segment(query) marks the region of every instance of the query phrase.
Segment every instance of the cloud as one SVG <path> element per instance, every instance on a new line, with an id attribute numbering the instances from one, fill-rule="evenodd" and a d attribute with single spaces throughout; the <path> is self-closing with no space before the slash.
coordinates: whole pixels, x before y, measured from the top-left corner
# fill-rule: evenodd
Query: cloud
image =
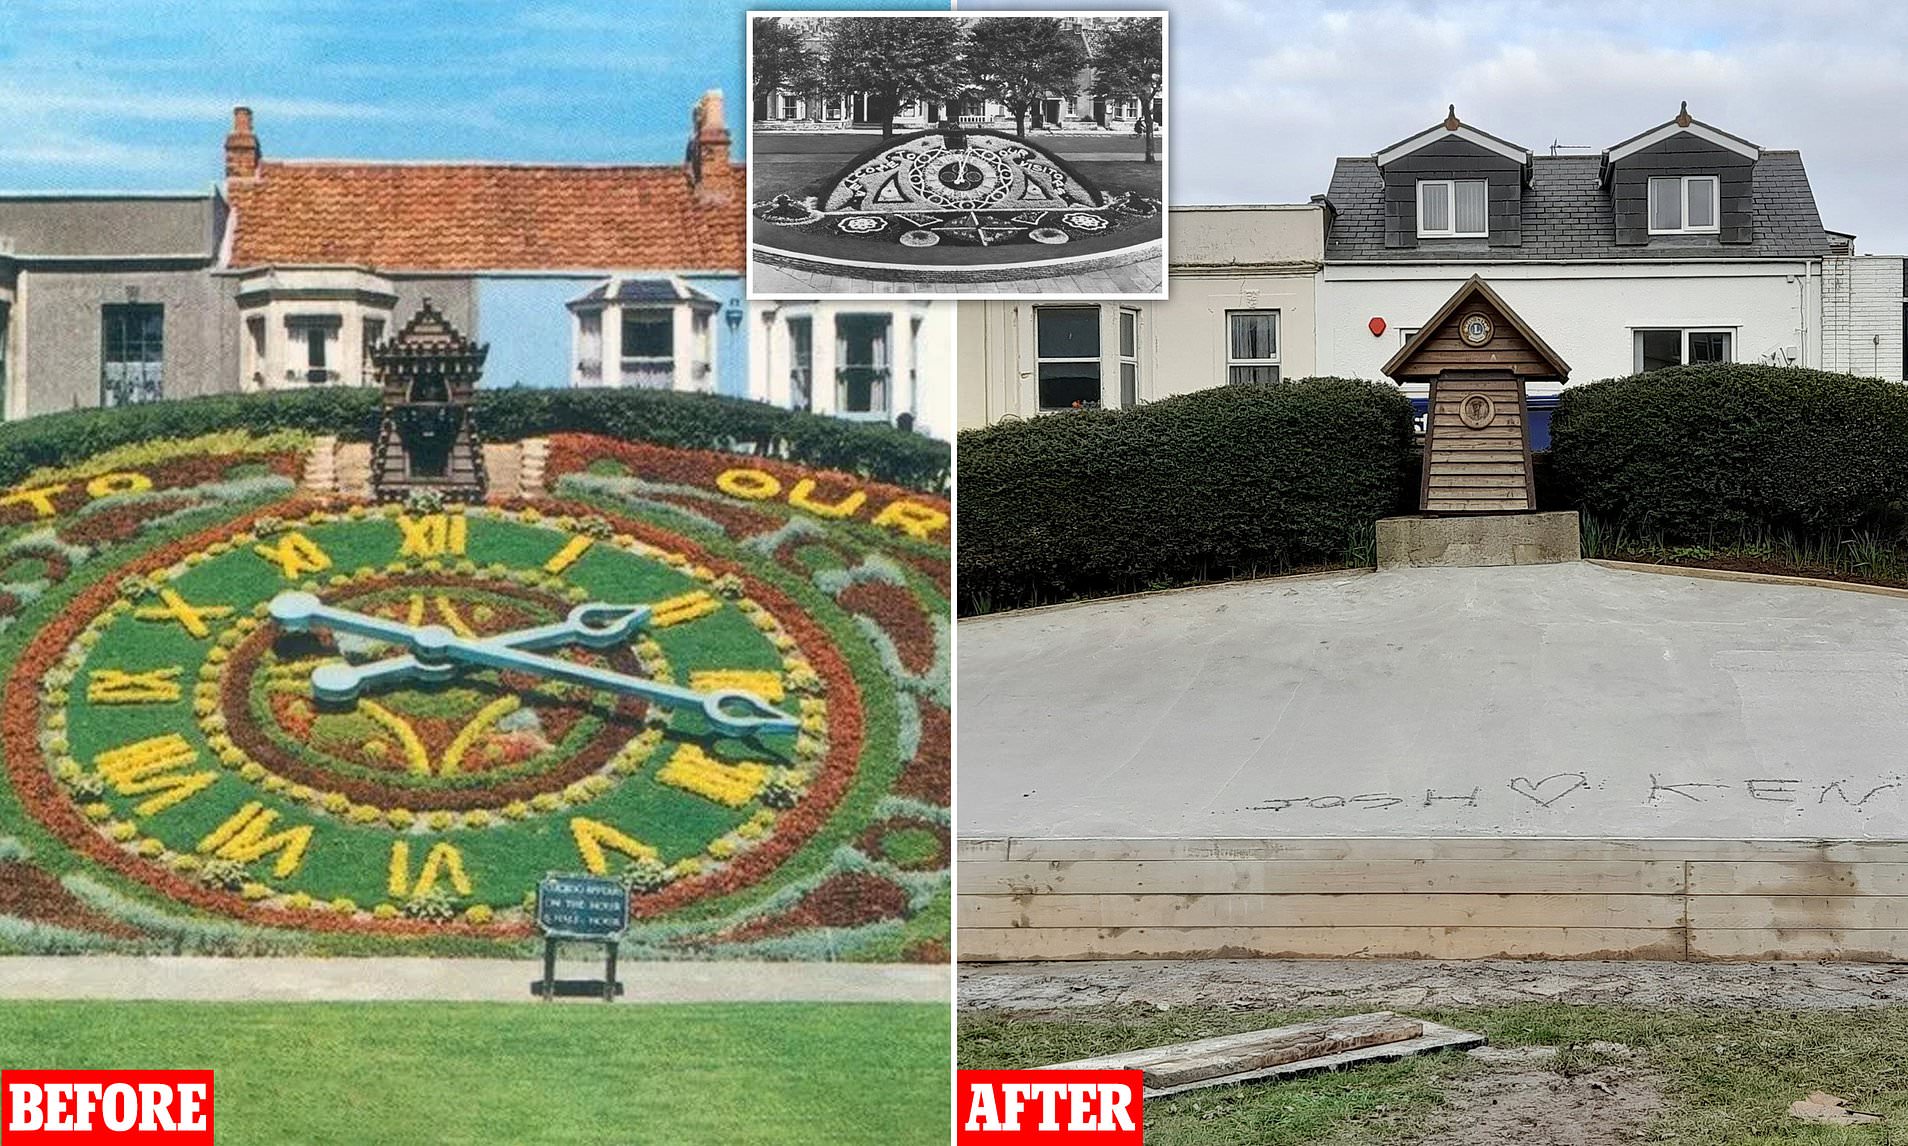
<path id="1" fill-rule="evenodd" d="M 1801 149 L 1827 226 L 1859 233 L 1861 250 L 1908 253 L 1908 223 L 1899 210 L 1908 169 L 1908 95 L 1908 5 L 1836 0 L 1799 4 L 1762 0 L 1551 2 L 1536 0 L 1325 0 L 1321 3 L 1165 0 L 1172 17 L 1170 117 L 1172 196 L 1179 202 L 1302 202 L 1326 189 L 1335 156 L 1368 154 L 1437 122 L 1453 102 L 1464 121 L 1542 152 L 1554 143 L 1598 151 L 1671 118 L 1684 99 L 1697 117 L 1770 148 Z M 1036 7 L 1039 0 L 962 0 L 961 9 Z"/>

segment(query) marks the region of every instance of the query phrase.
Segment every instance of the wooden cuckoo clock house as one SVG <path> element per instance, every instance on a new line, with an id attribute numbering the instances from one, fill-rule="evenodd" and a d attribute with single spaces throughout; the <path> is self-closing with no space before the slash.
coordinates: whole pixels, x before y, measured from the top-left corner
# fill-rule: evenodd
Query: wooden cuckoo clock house
<path id="1" fill-rule="evenodd" d="M 1430 515 L 1531 512 L 1536 508 L 1526 387 L 1531 380 L 1567 381 L 1569 367 L 1479 276 L 1472 276 L 1383 368 L 1396 382 L 1427 382 L 1429 389 L 1419 509 Z"/>
<path id="2" fill-rule="evenodd" d="M 397 336 L 372 348 L 371 355 L 382 396 L 382 416 L 373 454 L 373 488 L 379 500 L 394 501 L 420 490 L 436 491 L 451 501 L 481 502 L 487 486 L 481 439 L 474 410 L 474 395 L 489 347 L 465 339 L 427 300 Z"/>

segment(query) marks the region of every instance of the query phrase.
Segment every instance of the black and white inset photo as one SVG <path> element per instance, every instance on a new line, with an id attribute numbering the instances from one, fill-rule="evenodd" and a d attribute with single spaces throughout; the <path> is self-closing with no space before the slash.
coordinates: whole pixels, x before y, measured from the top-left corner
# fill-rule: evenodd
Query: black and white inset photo
<path id="1" fill-rule="evenodd" d="M 938 298 L 1035 296 L 1161 298 L 1166 297 L 1167 21 L 1165 12 L 904 13 L 766 12 L 749 16 L 749 293 L 757 299 L 900 295 Z"/>

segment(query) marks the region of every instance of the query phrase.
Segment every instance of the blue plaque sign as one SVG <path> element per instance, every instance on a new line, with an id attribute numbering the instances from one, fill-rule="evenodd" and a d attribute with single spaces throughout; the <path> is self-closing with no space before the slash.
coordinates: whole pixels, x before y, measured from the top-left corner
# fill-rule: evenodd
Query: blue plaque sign
<path id="1" fill-rule="evenodd" d="M 537 923 L 546 936 L 574 940 L 615 941 L 625 933 L 629 924 L 629 891 L 619 880 L 583 875 L 552 875 L 541 880 L 537 888 L 536 911 Z"/>

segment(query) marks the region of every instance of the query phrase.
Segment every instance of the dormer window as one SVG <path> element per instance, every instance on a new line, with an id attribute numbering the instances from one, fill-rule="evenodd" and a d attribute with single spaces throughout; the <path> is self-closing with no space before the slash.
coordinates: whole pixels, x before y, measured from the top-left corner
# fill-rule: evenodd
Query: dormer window
<path id="1" fill-rule="evenodd" d="M 1712 175 L 1675 177 L 1652 177 L 1649 181 L 1649 234 L 1706 234 L 1719 232 L 1719 178 Z"/>
<path id="2" fill-rule="evenodd" d="M 1418 236 L 1422 238 L 1483 238 L 1488 236 L 1487 185 L 1486 180 L 1422 180 L 1417 183 L 1418 209 Z"/>

